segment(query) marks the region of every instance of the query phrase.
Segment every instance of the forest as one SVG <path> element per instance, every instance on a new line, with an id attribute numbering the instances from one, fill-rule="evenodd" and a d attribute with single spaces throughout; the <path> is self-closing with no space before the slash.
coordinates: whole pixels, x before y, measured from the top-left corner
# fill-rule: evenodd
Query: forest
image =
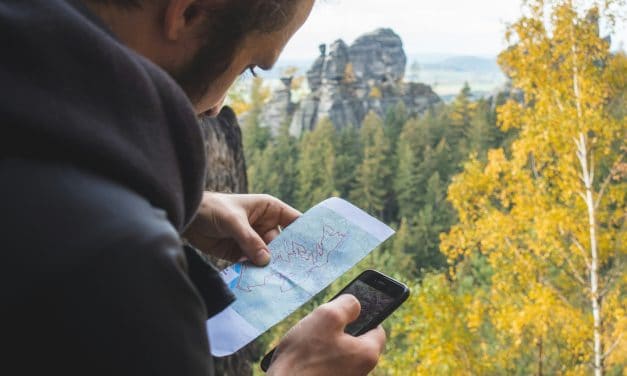
<path id="1" fill-rule="evenodd" d="M 625 211 L 627 166 L 625 141 L 627 102 L 627 55 L 610 50 L 610 43 L 598 28 L 625 21 L 625 2 L 607 1 L 582 6 L 570 1 L 531 1 L 524 2 L 525 16 L 508 27 L 506 38 L 510 46 L 497 58 L 500 66 L 511 81 L 511 89 L 491 98 L 474 100 L 467 85 L 450 104 L 439 104 L 420 116 L 410 116 L 401 103 L 385 114 L 368 113 L 363 123 L 337 130 L 328 119 L 321 119 L 314 129 L 297 138 L 290 136 L 287 122 L 275 134 L 259 125 L 259 113 L 270 93 L 263 80 L 255 77 L 247 101 L 238 105 L 247 112 L 243 127 L 250 192 L 273 194 L 302 211 L 333 195 L 345 198 L 397 229 L 397 234 L 319 296 L 261 338 L 263 350 L 273 347 L 295 322 L 338 291 L 361 270 L 375 268 L 410 285 L 412 297 L 385 323 L 389 343 L 375 375 L 625 375 L 627 367 L 627 293 Z"/>

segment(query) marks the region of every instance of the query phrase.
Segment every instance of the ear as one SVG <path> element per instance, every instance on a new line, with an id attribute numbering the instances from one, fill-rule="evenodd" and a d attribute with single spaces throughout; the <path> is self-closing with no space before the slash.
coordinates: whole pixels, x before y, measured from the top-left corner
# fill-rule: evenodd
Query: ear
<path id="1" fill-rule="evenodd" d="M 169 0 L 164 10 L 164 29 L 165 37 L 172 42 L 178 40 L 185 35 L 195 32 L 205 19 L 205 13 L 201 10 L 206 8 L 208 3 L 212 3 L 212 0 Z"/>

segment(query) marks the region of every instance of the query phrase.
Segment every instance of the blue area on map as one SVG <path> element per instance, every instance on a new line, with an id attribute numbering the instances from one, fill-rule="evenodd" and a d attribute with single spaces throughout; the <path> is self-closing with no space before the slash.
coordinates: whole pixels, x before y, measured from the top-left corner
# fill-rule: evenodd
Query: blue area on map
<path id="1" fill-rule="evenodd" d="M 232 270 L 238 274 L 241 274 L 241 270 L 243 266 L 241 263 L 237 263 L 232 266 Z M 235 278 L 237 279 L 233 279 L 229 284 L 229 288 L 231 289 L 234 289 L 237 285 L 238 281 L 238 278 Z"/>

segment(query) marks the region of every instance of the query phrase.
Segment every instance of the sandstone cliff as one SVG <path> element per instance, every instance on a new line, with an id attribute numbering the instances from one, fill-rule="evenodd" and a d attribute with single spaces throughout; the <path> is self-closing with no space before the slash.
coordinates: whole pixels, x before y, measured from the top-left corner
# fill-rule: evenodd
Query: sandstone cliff
<path id="1" fill-rule="evenodd" d="M 276 131 L 281 124 L 287 122 L 290 126 L 290 133 L 296 136 L 314 127 L 320 119 L 328 117 L 338 129 L 351 125 L 359 126 L 367 113 L 373 111 L 383 116 L 392 108 L 402 101 L 410 114 L 420 114 L 441 100 L 428 85 L 404 81 L 407 59 L 400 37 L 389 29 L 379 29 L 361 36 L 350 47 L 342 40 L 338 40 L 329 46 L 320 45 L 320 54 L 307 73 L 307 78 L 310 94 L 299 103 L 293 103 L 290 90 L 291 78 L 283 79 L 284 87 L 274 92 L 272 100 L 268 103 L 261 115 L 261 125 Z"/>

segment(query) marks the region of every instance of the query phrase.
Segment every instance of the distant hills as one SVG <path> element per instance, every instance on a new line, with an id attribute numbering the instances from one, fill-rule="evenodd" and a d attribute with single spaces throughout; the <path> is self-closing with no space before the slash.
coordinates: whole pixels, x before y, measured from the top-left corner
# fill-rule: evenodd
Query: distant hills
<path id="1" fill-rule="evenodd" d="M 500 69 L 497 64 L 496 59 L 485 58 L 473 56 L 458 56 L 454 57 L 451 57 L 438 62 L 421 64 L 422 68 L 428 70 L 449 70 L 463 72 L 500 72 Z"/>
<path id="2" fill-rule="evenodd" d="M 475 97 L 483 97 L 491 94 L 497 89 L 505 84 L 506 79 L 496 61 L 496 57 L 487 57 L 458 55 L 432 55 L 427 54 L 411 56 L 406 75 L 408 80 L 422 82 L 431 86 L 438 95 L 446 102 L 451 101 L 467 81 Z"/>

